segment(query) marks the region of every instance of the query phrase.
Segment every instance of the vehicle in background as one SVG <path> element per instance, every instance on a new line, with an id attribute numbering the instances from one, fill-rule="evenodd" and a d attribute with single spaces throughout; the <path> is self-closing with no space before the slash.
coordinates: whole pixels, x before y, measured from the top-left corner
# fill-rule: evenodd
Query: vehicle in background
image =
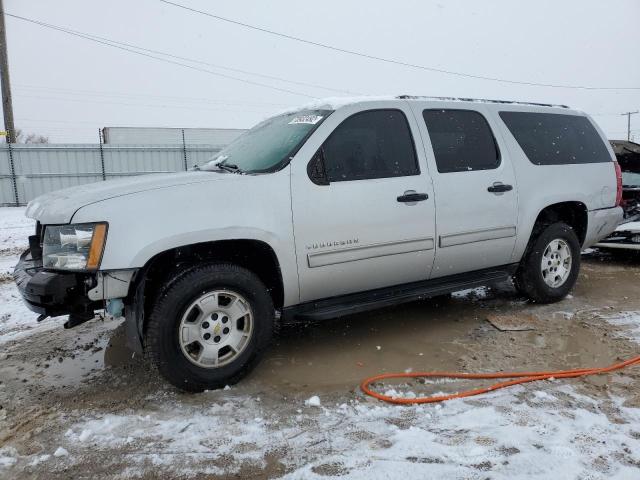
<path id="1" fill-rule="evenodd" d="M 189 392 L 223 387 L 245 376 L 267 348 L 277 321 L 317 321 L 513 279 L 518 290 L 534 302 L 557 302 L 567 295 L 578 277 L 581 248 L 589 247 L 613 231 L 622 218 L 622 184 L 614 154 L 599 127 L 585 113 L 562 106 L 502 101 L 404 96 L 323 101 L 267 119 L 227 146 L 213 161 L 192 171 L 103 182 L 43 195 L 30 203 L 26 214 L 38 222 L 13 276 L 27 305 L 43 317 L 69 314 L 68 328 L 92 319 L 95 311 L 104 308 L 114 316 L 125 315 L 125 330 L 135 349 L 145 349 L 164 377 L 174 385 Z"/>
<path id="2" fill-rule="evenodd" d="M 103 143 L 117 145 L 212 145 L 223 147 L 229 144 L 245 132 L 247 130 L 241 129 L 217 128 L 174 128 L 152 127 L 102 127 L 101 134 Z"/>
<path id="3" fill-rule="evenodd" d="M 623 188 L 623 196 L 621 204 L 624 211 L 624 219 L 612 234 L 596 244 L 595 247 L 605 249 L 628 250 L 640 251 L 640 144 L 628 141 L 618 140 L 611 140 L 611 144 L 621 169 Z"/>

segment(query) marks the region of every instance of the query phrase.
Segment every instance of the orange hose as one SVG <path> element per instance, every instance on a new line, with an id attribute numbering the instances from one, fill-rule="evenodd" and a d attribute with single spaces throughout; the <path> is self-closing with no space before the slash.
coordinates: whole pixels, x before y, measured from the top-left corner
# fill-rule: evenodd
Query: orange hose
<path id="1" fill-rule="evenodd" d="M 536 381 L 557 378 L 574 378 L 597 374 L 607 373 L 640 363 L 640 355 L 628 360 L 602 368 L 592 368 L 539 372 L 484 373 L 429 372 L 379 374 L 365 379 L 360 386 L 361 390 L 366 394 L 383 401 L 395 404 L 411 404 L 434 403 L 460 398 L 478 395 L 515 385 Z M 375 392 L 369 386 L 372 382 L 393 378 L 418 378 L 416 377 L 427 378 L 489 379 L 513 378 L 513 380 L 496 383 L 487 387 L 464 391 L 458 393 L 428 397 L 406 398 L 397 398 Z"/>

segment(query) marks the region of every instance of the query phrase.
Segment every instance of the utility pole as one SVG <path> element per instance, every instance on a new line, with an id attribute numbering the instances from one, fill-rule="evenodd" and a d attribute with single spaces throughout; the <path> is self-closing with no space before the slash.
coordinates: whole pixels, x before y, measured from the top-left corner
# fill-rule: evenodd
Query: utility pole
<path id="1" fill-rule="evenodd" d="M 630 134 L 631 130 L 630 126 L 632 125 L 630 123 L 631 115 L 640 113 L 638 112 L 640 111 L 635 111 L 631 112 L 628 112 L 620 114 L 624 116 L 626 115 L 627 117 L 628 128 L 627 129 L 627 141 L 630 141 L 631 137 Z M 1 3 L 2 0 L 0 0 Z"/>
<path id="2" fill-rule="evenodd" d="M 2 106 L 4 118 L 4 125 L 6 133 L 6 143 L 15 143 L 15 132 L 11 94 L 8 61 L 7 43 L 6 34 L 3 0 L 0 0 L 0 76 L 2 99 Z"/>

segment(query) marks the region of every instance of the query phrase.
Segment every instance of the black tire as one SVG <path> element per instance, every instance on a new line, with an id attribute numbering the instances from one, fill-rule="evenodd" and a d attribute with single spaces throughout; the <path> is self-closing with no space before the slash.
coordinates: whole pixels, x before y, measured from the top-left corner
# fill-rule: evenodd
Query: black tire
<path id="1" fill-rule="evenodd" d="M 580 267 L 580 245 L 576 234 L 572 227 L 562 222 L 558 222 L 550 225 L 543 226 L 534 232 L 514 279 L 514 283 L 518 291 L 538 303 L 552 303 L 564 299 L 573 287 L 577 279 Z M 571 267 L 568 277 L 560 286 L 554 288 L 545 282 L 541 269 L 542 257 L 547 246 L 555 239 L 560 239 L 565 241 L 571 253 Z"/>
<path id="2" fill-rule="evenodd" d="M 236 265 L 224 263 L 215 263 L 192 268 L 172 283 L 157 301 L 153 308 L 146 327 L 145 336 L 145 349 L 162 376 L 179 389 L 191 392 L 199 392 L 210 389 L 216 389 L 236 383 L 251 371 L 272 339 L 275 312 L 272 300 L 266 287 L 254 273 Z M 192 363 L 183 352 L 179 343 L 178 330 L 182 317 L 192 302 L 203 295 L 217 289 L 231 290 L 243 296 L 250 305 L 253 316 L 253 331 L 244 349 L 228 364 L 213 368 L 205 368 Z"/>

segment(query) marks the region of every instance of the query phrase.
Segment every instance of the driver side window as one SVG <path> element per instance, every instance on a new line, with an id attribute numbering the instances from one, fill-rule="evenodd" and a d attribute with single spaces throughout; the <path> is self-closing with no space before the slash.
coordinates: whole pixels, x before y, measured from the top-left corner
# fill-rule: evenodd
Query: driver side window
<path id="1" fill-rule="evenodd" d="M 414 143 L 406 117 L 402 111 L 394 109 L 365 111 L 355 114 L 343 121 L 332 133 L 323 145 L 322 149 L 324 165 L 328 182 L 333 182 L 405 176 L 420 174 Z"/>

